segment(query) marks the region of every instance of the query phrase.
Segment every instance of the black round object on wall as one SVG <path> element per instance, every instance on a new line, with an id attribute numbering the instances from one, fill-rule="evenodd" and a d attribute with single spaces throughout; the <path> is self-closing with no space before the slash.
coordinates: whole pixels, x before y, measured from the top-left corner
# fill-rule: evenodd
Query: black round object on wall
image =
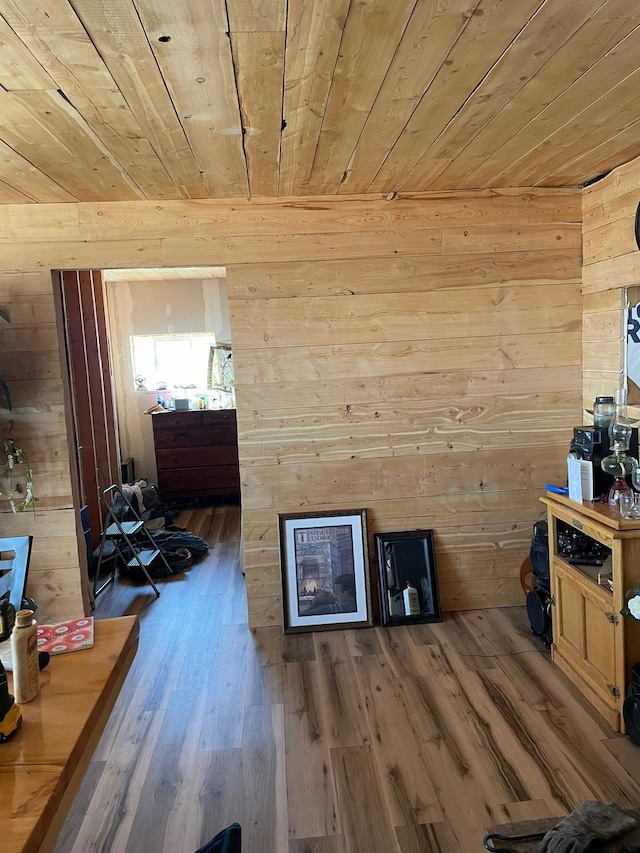
<path id="1" fill-rule="evenodd" d="M 640 202 L 636 210 L 634 229 L 635 231 L 635 237 L 638 248 L 640 248 Z"/>

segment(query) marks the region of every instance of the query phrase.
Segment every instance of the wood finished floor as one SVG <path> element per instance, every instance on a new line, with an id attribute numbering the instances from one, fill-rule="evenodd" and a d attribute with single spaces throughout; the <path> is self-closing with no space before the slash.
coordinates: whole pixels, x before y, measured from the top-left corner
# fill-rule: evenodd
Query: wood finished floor
<path id="1" fill-rule="evenodd" d="M 162 595 L 157 601 L 150 588 L 118 583 L 99 597 L 96 618 L 139 612 L 142 621 L 140 649 L 55 849 L 57 853 L 191 853 L 226 825 L 237 820 L 243 828 L 243 853 L 473 853 L 481 850 L 481 838 L 490 825 L 525 819 L 563 815 L 588 798 L 614 802 L 627 807 L 640 807 L 640 753 L 627 738 L 614 734 L 603 720 L 580 699 L 529 632 L 524 607 L 448 615 L 440 625 L 380 628 L 283 636 L 279 628 L 248 631 L 244 588 L 239 563 L 240 511 L 236 506 L 183 512 L 176 522 L 210 541 L 210 554 L 181 576 L 159 582 Z"/>

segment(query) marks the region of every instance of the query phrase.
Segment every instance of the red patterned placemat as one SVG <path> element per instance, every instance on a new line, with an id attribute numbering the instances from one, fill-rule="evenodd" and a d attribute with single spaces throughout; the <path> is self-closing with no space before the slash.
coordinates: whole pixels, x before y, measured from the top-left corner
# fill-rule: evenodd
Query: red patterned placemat
<path id="1" fill-rule="evenodd" d="M 37 647 L 39 651 L 45 651 L 52 655 L 88 648 L 94 646 L 94 617 L 84 617 L 80 619 L 70 620 L 53 624 L 45 624 L 37 626 Z"/>

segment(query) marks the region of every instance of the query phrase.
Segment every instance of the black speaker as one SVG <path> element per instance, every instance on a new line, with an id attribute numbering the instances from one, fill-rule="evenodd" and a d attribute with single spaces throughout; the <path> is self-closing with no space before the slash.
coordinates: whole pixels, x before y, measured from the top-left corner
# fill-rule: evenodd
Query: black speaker
<path id="1" fill-rule="evenodd" d="M 540 521 L 534 525 L 529 557 L 533 570 L 534 584 L 526 599 L 527 612 L 533 634 L 542 640 L 547 648 L 551 647 L 552 637 L 551 606 L 550 569 L 548 538 L 548 525 L 546 521 Z"/>
<path id="2" fill-rule="evenodd" d="M 536 523 L 533 529 L 533 537 L 529 555 L 537 585 L 542 587 L 550 592 L 550 570 L 549 557 L 548 534 L 548 522 L 543 520 Z"/>
<path id="3" fill-rule="evenodd" d="M 636 664 L 631 667 L 631 679 L 627 689 L 627 694 L 623 704 L 623 717 L 625 725 L 626 733 L 635 745 L 640 746 L 640 665 Z"/>

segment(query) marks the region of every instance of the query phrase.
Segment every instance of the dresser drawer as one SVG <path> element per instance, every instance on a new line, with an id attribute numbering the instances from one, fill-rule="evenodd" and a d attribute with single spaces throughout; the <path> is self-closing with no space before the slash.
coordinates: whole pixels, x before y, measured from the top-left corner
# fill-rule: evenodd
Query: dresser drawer
<path id="1" fill-rule="evenodd" d="M 176 448 L 201 448 L 219 445 L 237 445 L 237 433 L 235 424 L 217 424 L 214 428 L 203 424 L 184 428 L 171 427 L 154 431 L 154 438 L 156 450 Z"/>
<path id="2" fill-rule="evenodd" d="M 237 444 L 211 447 L 188 448 L 176 447 L 167 450 L 157 449 L 156 456 L 157 465 L 159 470 L 182 468 L 205 467 L 211 466 L 238 465 L 238 453 Z"/>
<path id="3" fill-rule="evenodd" d="M 217 495 L 238 495 L 240 491 L 240 484 L 239 471 L 237 465 L 221 465 L 212 467 L 192 468 L 159 471 L 159 487 L 162 495 L 188 496 Z"/>

